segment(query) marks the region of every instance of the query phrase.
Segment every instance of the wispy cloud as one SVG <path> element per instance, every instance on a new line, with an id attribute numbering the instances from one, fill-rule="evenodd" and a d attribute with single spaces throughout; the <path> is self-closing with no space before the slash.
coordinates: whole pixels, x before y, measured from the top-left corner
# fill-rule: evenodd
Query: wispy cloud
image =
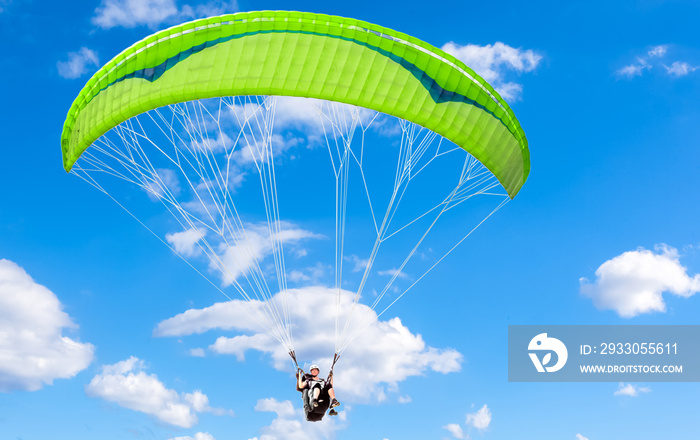
<path id="1" fill-rule="evenodd" d="M 95 15 L 92 19 L 93 24 L 104 29 L 119 27 L 131 28 L 139 26 L 145 26 L 154 29 L 165 23 L 173 23 L 189 19 L 205 17 L 238 11 L 237 1 L 219 2 L 212 1 L 194 6 L 186 5 L 178 7 L 176 0 L 102 0 L 101 4 L 95 9 Z"/>
<path id="2" fill-rule="evenodd" d="M 205 357 L 205 350 L 202 348 L 193 348 L 189 350 L 189 354 L 194 357 Z"/>
<path id="3" fill-rule="evenodd" d="M 186 5 L 182 6 L 182 14 L 186 17 L 198 18 L 207 17 L 238 12 L 240 10 L 237 0 L 221 1 L 212 0 L 205 3 L 202 3 L 194 6 Z"/>
<path id="4" fill-rule="evenodd" d="M 241 276 L 247 274 L 250 270 L 273 252 L 272 241 L 283 244 L 294 244 L 303 240 L 324 238 L 322 236 L 295 226 L 288 222 L 279 222 L 279 227 L 272 227 L 266 223 L 258 224 L 250 224 L 245 227 L 245 237 L 241 237 L 240 241 L 223 247 L 218 260 L 211 263 L 211 268 L 220 271 L 224 285 L 228 286 Z"/>
<path id="5" fill-rule="evenodd" d="M 508 72 L 513 71 L 520 74 L 534 71 L 540 63 L 543 56 L 532 50 L 524 50 L 520 48 L 514 48 L 501 42 L 484 46 L 470 44 L 462 46 L 453 42 L 447 42 L 441 49 L 465 63 L 494 87 L 505 100 L 519 100 L 522 94 L 522 85 L 518 83 L 507 80 Z"/>
<path id="6" fill-rule="evenodd" d="M 668 46 L 666 45 L 659 45 L 651 48 L 647 53 L 650 57 L 662 57 L 667 54 Z"/>
<path id="7" fill-rule="evenodd" d="M 670 66 L 663 65 L 669 75 L 677 78 L 683 76 L 687 75 L 698 70 L 700 66 L 692 66 L 685 62 L 674 61 Z"/>
<path id="8" fill-rule="evenodd" d="M 389 276 L 404 279 L 410 279 L 409 275 L 404 272 L 400 271 L 395 268 L 391 268 L 393 269 L 384 270 L 376 272 L 380 275 L 385 276 Z"/>
<path id="9" fill-rule="evenodd" d="M 193 435 L 195 436 L 185 436 L 175 437 L 168 440 L 215 440 L 215 439 L 211 434 L 204 432 L 199 432 L 195 434 Z"/>
<path id="10" fill-rule="evenodd" d="M 200 240 L 206 236 L 206 231 L 202 231 L 195 229 L 190 229 L 182 232 L 166 234 L 166 239 L 174 248 L 176 252 L 186 257 L 191 257 L 201 255 L 201 249 L 197 245 Z"/>
<path id="11" fill-rule="evenodd" d="M 164 168 L 159 168 L 154 175 L 144 174 L 142 178 L 148 197 L 155 202 L 159 201 L 163 198 L 177 197 L 181 191 L 181 187 L 179 181 L 178 173 L 172 169 Z"/>
<path id="12" fill-rule="evenodd" d="M 94 51 L 85 47 L 83 47 L 76 52 L 69 52 L 67 61 L 57 61 L 57 68 L 60 76 L 67 79 L 75 79 L 89 72 L 91 67 L 95 67 L 99 66 L 99 60 L 97 52 Z"/>
<path id="13" fill-rule="evenodd" d="M 326 265 L 318 261 L 315 265 L 304 268 L 291 271 L 288 275 L 288 279 L 293 282 L 299 283 L 303 282 L 307 284 L 312 284 L 314 285 L 321 284 L 322 280 L 330 273 L 332 273 L 333 269 L 332 265 Z"/>
<path id="14" fill-rule="evenodd" d="M 491 411 L 485 403 L 480 409 L 474 412 L 466 414 L 465 421 L 466 430 L 475 429 L 482 433 L 489 427 L 492 417 Z M 450 432 L 455 439 L 469 439 L 470 435 L 465 431 L 459 423 L 451 423 L 442 427 Z"/>
<path id="15" fill-rule="evenodd" d="M 370 260 L 361 258 L 358 256 L 353 254 L 344 257 L 345 260 L 350 262 L 354 265 L 350 271 L 355 272 L 365 271 L 366 268 Z"/>
<path id="16" fill-rule="evenodd" d="M 462 428 L 459 424 L 453 423 L 444 426 L 442 427 L 451 433 L 454 438 L 459 439 L 464 439 L 468 438 L 465 434 Z"/>
<path id="17" fill-rule="evenodd" d="M 647 393 L 652 390 L 648 387 L 643 387 L 634 385 L 630 383 L 626 384 L 620 382 L 618 388 L 614 393 L 615 396 L 623 396 L 638 397 L 640 393 Z"/>
<path id="18" fill-rule="evenodd" d="M 615 72 L 616 76 L 625 78 L 630 79 L 636 76 L 641 76 L 645 69 L 646 70 L 651 69 L 651 65 L 648 64 L 643 58 L 638 59 L 636 64 L 631 64 L 623 67 L 619 69 Z"/>
<path id="19" fill-rule="evenodd" d="M 590 439 L 586 437 L 579 433 L 577 433 L 575 437 L 575 440 L 588 440 Z"/>
<path id="20" fill-rule="evenodd" d="M 96 15 L 92 19 L 93 24 L 105 29 L 109 29 L 118 26 L 130 28 L 142 25 L 145 25 L 151 28 L 155 28 L 169 18 L 175 16 L 179 12 L 174 0 L 103 0 L 95 11 Z"/>
<path id="21" fill-rule="evenodd" d="M 1 14 L 5 12 L 7 7 L 13 1 L 11 0 L 0 0 L 0 14 Z"/>
<path id="22" fill-rule="evenodd" d="M 595 306 L 602 310 L 612 310 L 622 317 L 629 318 L 645 313 L 666 312 L 666 305 L 663 298 L 663 293 L 667 292 L 677 296 L 687 298 L 700 291 L 700 274 L 689 276 L 685 267 L 680 264 L 677 249 L 664 245 L 658 245 L 655 252 L 641 248 L 635 251 L 628 251 L 602 264 L 595 272 L 596 279 L 592 282 L 585 278 L 580 279 L 582 295 L 592 299 Z"/>
<path id="23" fill-rule="evenodd" d="M 475 428 L 480 431 L 486 430 L 490 424 L 492 419 L 492 415 L 487 405 L 486 404 L 477 411 L 473 413 L 467 414 L 465 422 L 467 426 L 471 426 Z"/>
<path id="24" fill-rule="evenodd" d="M 69 316 L 62 310 L 62 306 L 56 295 L 45 287 L 37 283 L 17 264 L 5 259 L 0 259 L 0 391 L 24 390 L 29 391 L 39 390 L 46 384 L 52 384 L 54 379 L 73 377 L 88 366 L 92 362 L 94 355 L 94 346 L 63 336 L 63 330 L 77 328 Z"/>
<path id="25" fill-rule="evenodd" d="M 392 119 L 372 110 L 339 102 L 332 102 L 313 98 L 295 97 L 281 97 L 276 97 L 274 124 L 274 133 L 272 141 L 275 156 L 284 152 L 294 146 L 304 143 L 311 147 L 325 145 L 327 139 L 336 139 L 342 136 L 348 136 L 349 129 L 353 127 L 353 121 L 358 121 L 366 126 L 372 121 L 370 127 L 381 134 L 388 135 L 391 131 L 387 122 Z M 238 124 L 246 120 L 255 121 L 255 116 L 260 117 L 260 108 L 256 103 L 235 104 L 229 108 L 231 118 Z M 250 155 L 250 148 L 245 147 L 240 153 Z M 252 145 L 254 154 L 260 149 Z M 302 137 L 295 137 L 292 133 L 297 134 Z"/>
<path id="26" fill-rule="evenodd" d="M 616 70 L 614 74 L 617 78 L 631 79 L 642 76 L 646 71 L 650 71 L 655 67 L 662 66 L 668 75 L 675 78 L 685 76 L 698 70 L 700 66 L 695 66 L 683 61 L 674 61 L 670 66 L 659 61 L 666 59 L 668 54 L 669 49 L 669 45 L 659 45 L 650 48 L 644 55 L 636 57 L 636 62 L 630 64 Z"/>
<path id="27" fill-rule="evenodd" d="M 166 388 L 155 374 L 146 374 L 143 360 L 133 357 L 112 365 L 104 365 L 100 374 L 96 375 L 86 387 L 86 393 L 91 397 L 96 397 L 119 405 L 125 408 L 145 413 L 163 422 L 176 426 L 189 428 L 195 425 L 198 421 L 197 413 L 210 412 L 217 415 L 232 414 L 231 412 L 211 407 L 207 396 L 198 390 L 191 393 L 179 393 L 174 390 Z"/>

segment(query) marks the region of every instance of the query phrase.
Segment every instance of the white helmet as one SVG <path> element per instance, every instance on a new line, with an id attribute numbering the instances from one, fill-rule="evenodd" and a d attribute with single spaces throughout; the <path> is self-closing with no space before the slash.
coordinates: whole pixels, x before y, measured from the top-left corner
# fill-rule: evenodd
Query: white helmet
<path id="1" fill-rule="evenodd" d="M 316 364 L 315 364 L 311 365 L 311 366 L 309 370 L 310 371 L 314 369 L 315 369 L 319 370 L 320 373 L 320 369 Z"/>

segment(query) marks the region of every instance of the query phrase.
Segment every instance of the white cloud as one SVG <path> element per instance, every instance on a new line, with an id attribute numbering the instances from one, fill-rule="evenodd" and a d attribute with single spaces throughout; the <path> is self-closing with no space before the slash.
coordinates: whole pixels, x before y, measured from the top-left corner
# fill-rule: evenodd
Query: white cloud
<path id="1" fill-rule="evenodd" d="M 185 436 L 175 437 L 168 440 L 215 440 L 215 439 L 211 434 L 204 432 L 199 432 L 195 434 L 193 435 L 195 436 Z"/>
<path id="2" fill-rule="evenodd" d="M 492 417 L 492 415 L 486 404 L 484 406 L 474 413 L 467 414 L 465 422 L 467 426 L 471 426 L 475 428 L 480 431 L 487 429 L 490 424 Z"/>
<path id="3" fill-rule="evenodd" d="M 260 429 L 260 436 L 249 440 L 318 440 L 335 438 L 335 432 L 344 427 L 341 422 L 346 421 L 345 414 L 347 411 L 341 411 L 338 417 L 325 416 L 322 421 L 313 423 L 305 421 L 304 414 L 302 409 L 294 409 L 292 402 L 288 401 L 280 402 L 273 398 L 260 399 L 255 407 L 256 411 L 271 412 L 276 413 L 277 417 L 273 420 L 271 424 Z"/>
<path id="4" fill-rule="evenodd" d="M 97 397 L 107 401 L 113 402 L 125 408 L 141 412 L 150 415 L 163 422 L 180 427 L 190 428 L 199 421 L 196 413 L 209 412 L 219 415 L 230 412 L 209 406 L 208 397 L 198 390 L 191 393 L 179 393 L 174 390 L 166 388 L 155 374 L 146 374 L 143 361 L 133 356 L 128 359 L 112 365 L 103 365 L 101 374 L 96 375 L 86 387 L 86 393 L 91 397 Z"/>
<path id="5" fill-rule="evenodd" d="M 588 438 L 579 433 L 577 433 L 575 437 L 576 440 L 589 440 Z"/>
<path id="6" fill-rule="evenodd" d="M 427 346 L 420 335 L 414 334 L 396 318 L 385 321 L 377 320 L 355 339 L 335 368 L 335 387 L 338 391 L 339 400 L 372 401 L 386 400 L 386 391 L 398 392 L 398 383 L 409 377 L 424 374 L 430 370 L 445 374 L 461 370 L 462 354 L 452 349 L 439 349 Z M 255 319 L 266 305 L 256 300 L 250 301 L 234 300 L 202 309 L 192 309 L 161 322 L 153 333 L 157 336 L 181 336 L 206 332 L 211 329 L 230 330 L 245 333 L 230 337 L 219 337 L 208 349 L 219 354 L 233 354 L 240 360 L 244 360 L 246 351 L 255 350 L 271 354 L 276 370 L 287 371 L 289 367 L 289 357 L 285 349 L 267 333 L 262 333 Z M 318 286 L 290 290 L 275 295 L 272 300 L 281 307 L 285 302 L 289 308 L 297 355 L 303 365 L 303 359 L 318 364 L 327 371 L 331 364 L 335 343 L 336 289 Z M 352 331 L 376 316 L 375 312 L 365 305 L 357 304 L 348 328 Z M 340 290 L 339 315 L 341 326 L 345 321 L 354 298 L 354 292 Z"/>
<path id="7" fill-rule="evenodd" d="M 320 100 L 307 98 L 289 97 L 281 97 L 277 99 L 275 114 L 275 125 L 278 129 L 285 130 L 294 128 L 303 131 L 309 131 L 313 133 L 319 134 L 323 133 L 323 128 L 321 116 L 319 114 L 319 109 L 325 104 Z"/>
<path id="8" fill-rule="evenodd" d="M 78 52 L 68 52 L 68 61 L 61 61 L 57 62 L 57 68 L 60 76 L 67 79 L 74 79 L 88 73 L 90 67 L 99 67 L 98 53 L 83 46 Z"/>
<path id="9" fill-rule="evenodd" d="M 462 46 L 453 42 L 447 42 L 441 49 L 462 61 L 495 88 L 504 99 L 511 100 L 516 100 L 520 98 L 522 91 L 522 85 L 504 80 L 509 69 L 520 74 L 530 72 L 536 69 L 543 57 L 532 50 L 524 50 L 512 47 L 500 42 L 483 46 L 471 44 Z"/>
<path id="10" fill-rule="evenodd" d="M 399 403 L 403 404 L 412 402 L 412 398 L 411 397 L 407 395 L 408 396 L 399 396 L 397 399 L 398 403 Z"/>
<path id="11" fill-rule="evenodd" d="M 171 244 L 177 252 L 185 257 L 191 257 L 201 255 L 201 248 L 196 244 L 206 235 L 206 231 L 202 231 L 194 229 L 190 229 L 188 230 L 176 233 L 166 234 L 166 241 Z"/>
<path id="12" fill-rule="evenodd" d="M 466 439 L 467 437 L 459 424 L 452 423 L 444 426 L 442 427 L 452 434 L 454 438 L 459 439 Z"/>
<path id="13" fill-rule="evenodd" d="M 630 383 L 625 385 L 626 384 L 620 382 L 618 388 L 614 393 L 615 396 L 623 395 L 633 397 L 638 397 L 640 393 L 647 393 L 651 391 L 651 389 L 647 387 L 636 386 Z"/>
<path id="14" fill-rule="evenodd" d="M 333 139 L 348 135 L 354 119 L 360 121 L 365 127 L 372 121 L 371 127 L 375 127 L 380 134 L 387 132 L 384 117 L 371 110 L 343 103 L 300 97 L 280 96 L 276 98 L 272 144 L 274 156 L 278 157 L 294 146 L 305 144 L 310 147 L 325 145 L 325 137 Z M 243 141 L 234 155 L 234 160 L 241 165 L 253 162 L 254 157 L 260 162 L 262 138 L 257 127 L 265 110 L 255 102 L 246 102 L 228 106 L 228 118 L 223 119 L 223 123 L 232 122 L 239 129 L 248 119 L 254 129 L 246 132 L 250 138 Z M 328 118 L 333 117 L 333 122 Z"/>
<path id="15" fill-rule="evenodd" d="M 195 142 L 195 147 L 208 149 L 215 153 L 228 152 L 230 158 L 227 163 L 229 177 L 228 188 L 234 191 L 243 185 L 248 175 L 259 174 L 261 165 L 274 158 L 276 162 L 295 159 L 294 148 L 304 144 L 304 135 L 307 139 L 320 138 L 315 129 L 308 133 L 293 133 L 285 130 L 292 128 L 285 121 L 285 103 L 292 101 L 305 102 L 304 98 L 275 97 L 277 103 L 275 112 L 273 133 L 268 133 L 265 123 L 269 101 L 227 104 L 227 108 L 223 110 L 218 121 L 211 121 L 209 140 Z M 296 118 L 319 119 L 315 114 L 296 114 Z M 218 114 L 218 106 L 209 109 L 212 114 Z M 221 134 L 222 129 L 235 135 Z M 299 112 L 306 111 L 306 108 L 299 108 Z"/>
<path id="16" fill-rule="evenodd" d="M 671 67 L 664 65 L 664 67 L 668 74 L 675 77 L 679 77 L 687 75 L 699 69 L 699 66 L 692 66 L 685 62 L 681 62 L 677 61 L 672 63 Z"/>
<path id="17" fill-rule="evenodd" d="M 276 162 L 283 160 L 292 161 L 298 159 L 299 147 L 314 148 L 326 146 L 326 141 L 333 143 L 335 139 L 348 139 L 357 132 L 353 123 L 359 123 L 384 136 L 392 134 L 393 127 L 389 121 L 394 119 L 368 109 L 341 103 L 301 97 L 289 97 L 275 96 L 274 126 L 270 132 L 265 122 L 271 101 L 260 102 L 254 99 L 237 100 L 233 103 L 227 103 L 227 108 L 220 119 L 222 128 L 229 129 L 235 133 L 241 133 L 241 137 L 231 136 L 238 139 L 235 149 L 231 155 L 230 166 L 235 168 L 233 175 L 239 179 L 237 187 L 241 185 L 246 176 L 239 173 L 240 170 L 250 170 L 254 174 L 259 173 L 259 167 L 273 156 Z M 337 166 L 340 159 L 332 152 L 334 162 Z M 218 141 L 214 141 L 213 145 L 218 145 Z M 211 137 L 221 136 L 212 134 Z"/>
<path id="18" fill-rule="evenodd" d="M 87 343 L 82 343 L 63 335 L 63 330 L 78 328 L 63 310 L 57 296 L 45 287 L 37 283 L 17 264 L 5 259 L 0 259 L 0 391 L 22 390 L 33 391 L 39 390 L 46 384 L 52 384 L 54 379 L 70 378 L 86 368 L 93 361 L 94 345 Z"/>
<path id="19" fill-rule="evenodd" d="M 626 252 L 602 264 L 595 272 L 596 278 L 592 283 L 585 278 L 581 278 L 581 293 L 592 299 L 595 306 L 602 310 L 614 310 L 621 317 L 629 318 L 645 313 L 666 312 L 666 305 L 663 298 L 663 292 L 686 298 L 700 291 L 700 274 L 689 276 L 686 268 L 680 264 L 677 249 L 662 245 L 657 247 L 657 253 L 641 248 L 635 251 Z"/>
<path id="20" fill-rule="evenodd" d="M 138 26 L 146 26 L 153 29 L 164 23 L 173 23 L 190 19 L 236 12 L 238 8 L 237 1 L 219 2 L 212 1 L 195 6 L 184 5 L 179 9 L 175 0 L 102 0 L 101 4 L 96 8 L 92 23 L 100 28 L 107 29 L 118 27 L 132 28 Z"/>
<path id="21" fill-rule="evenodd" d="M 328 114 L 331 107 L 335 109 L 334 113 L 338 118 L 336 124 L 340 127 L 349 127 L 354 117 L 358 116 L 360 121 L 368 123 L 376 113 L 372 110 L 347 104 L 302 97 L 278 97 L 275 112 L 275 129 L 280 130 L 298 129 L 310 136 L 324 134 L 324 127 L 328 134 L 334 136 L 339 134 L 334 132 L 327 117 L 321 117 L 320 114 Z"/>
<path id="22" fill-rule="evenodd" d="M 271 227 L 268 223 L 250 224 L 245 227 L 245 237 L 237 243 L 222 247 L 219 257 L 220 265 L 215 262 L 211 262 L 211 268 L 221 270 L 222 280 L 225 286 L 230 285 L 242 275 L 246 274 L 257 264 L 273 252 L 272 242 L 276 241 L 282 244 L 294 244 L 307 239 L 318 239 L 323 237 L 312 232 L 299 228 L 288 222 L 280 221 L 278 227 Z M 270 228 L 275 232 L 271 234 Z"/>

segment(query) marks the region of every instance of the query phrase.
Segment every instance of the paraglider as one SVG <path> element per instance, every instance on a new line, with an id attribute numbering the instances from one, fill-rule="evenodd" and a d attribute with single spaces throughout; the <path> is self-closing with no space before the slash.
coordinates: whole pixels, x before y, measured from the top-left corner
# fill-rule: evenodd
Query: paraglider
<path id="1" fill-rule="evenodd" d="M 331 370 L 327 379 L 319 378 L 320 368 L 315 364 L 311 366 L 308 374 L 304 373 L 300 367 L 297 372 L 297 391 L 302 392 L 303 405 L 305 416 L 307 421 L 319 421 L 323 418 L 325 411 L 330 408 L 329 415 L 333 416 L 338 414 L 335 408 L 341 405 L 335 396 L 335 391 L 333 388 L 333 374 Z"/>
<path id="2" fill-rule="evenodd" d="M 296 363 L 288 290 L 290 250 L 303 238 L 330 238 L 334 245 L 322 260 L 334 266 L 336 298 L 334 364 L 353 339 L 412 288 L 489 217 L 517 194 L 529 175 L 530 163 L 526 137 L 510 107 L 487 82 L 456 58 L 416 38 L 380 26 L 348 18 L 298 12 L 243 12 L 189 22 L 155 33 L 123 51 L 103 67 L 85 85 L 68 112 L 61 139 L 64 168 L 111 197 L 227 297 L 230 289 L 255 304 L 254 317 L 285 349 Z M 318 376 L 303 377 L 298 370 L 297 388 L 305 394 L 310 412 L 324 404 L 335 412 L 331 365 L 329 382 L 316 382 Z M 319 226 L 301 214 L 301 204 L 330 210 L 328 226 Z M 160 202 L 172 216 L 172 221 L 149 221 L 150 202 Z M 379 313 L 359 313 L 356 306 L 368 291 L 368 309 Z M 457 220 L 444 229 L 437 222 L 449 211 Z M 298 191 L 299 183 L 314 177 L 320 179 Z M 350 302 L 340 293 L 345 287 L 355 292 Z M 394 133 L 394 140 L 378 147 L 385 136 Z M 429 234 L 441 237 L 428 247 Z M 292 280 L 304 280 L 305 275 L 297 273 Z M 471 211 L 464 208 L 466 200 L 473 203 Z"/>

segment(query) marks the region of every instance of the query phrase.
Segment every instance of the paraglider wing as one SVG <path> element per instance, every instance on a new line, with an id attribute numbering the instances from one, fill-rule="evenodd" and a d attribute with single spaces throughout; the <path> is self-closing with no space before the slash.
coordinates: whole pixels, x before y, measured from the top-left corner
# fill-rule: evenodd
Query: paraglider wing
<path id="1" fill-rule="evenodd" d="M 410 36 L 366 22 L 333 16 L 296 12 L 266 11 L 233 14 L 193 21 L 161 31 L 131 46 L 99 70 L 90 80 L 73 103 L 65 122 L 61 141 L 64 167 L 68 172 L 80 156 L 95 140 L 114 127 L 134 116 L 165 105 L 204 98 L 239 95 L 279 95 L 317 98 L 365 107 L 413 122 L 440 134 L 466 150 L 488 168 L 513 198 L 527 179 L 530 167 L 529 152 L 524 133 L 512 111 L 493 88 L 463 63 L 441 50 Z"/>

